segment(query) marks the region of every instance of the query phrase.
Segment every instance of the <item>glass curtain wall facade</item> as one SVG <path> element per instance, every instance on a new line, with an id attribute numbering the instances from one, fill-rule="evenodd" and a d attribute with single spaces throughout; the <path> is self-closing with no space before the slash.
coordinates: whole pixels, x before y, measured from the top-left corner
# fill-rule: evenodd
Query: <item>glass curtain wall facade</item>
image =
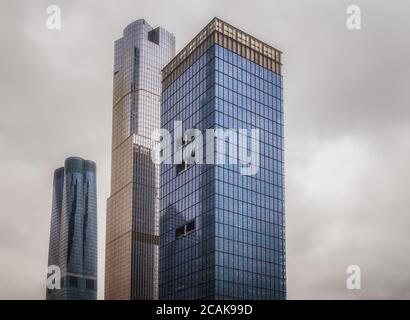
<path id="1" fill-rule="evenodd" d="M 197 164 L 182 168 L 177 165 L 161 164 L 160 299 L 286 299 L 285 230 L 284 192 L 283 103 L 281 65 L 281 52 L 224 22 L 215 18 L 163 69 L 162 126 L 173 134 L 175 121 L 182 121 L 182 131 L 195 128 L 203 132 L 207 129 L 259 129 L 259 170 L 254 175 L 241 175 L 239 164 Z M 226 140 L 227 145 L 237 147 L 237 142 Z"/>
<path id="2" fill-rule="evenodd" d="M 160 127 L 161 70 L 175 55 L 175 40 L 172 34 L 160 27 L 154 29 L 145 20 L 138 20 L 125 27 L 122 38 L 115 42 L 113 82 L 112 168 L 111 175 L 111 194 L 107 203 L 105 282 L 105 299 L 158 299 L 159 212 L 159 167 L 152 162 L 150 153 L 153 143 L 151 139 L 152 130 Z"/>
<path id="3" fill-rule="evenodd" d="M 59 266 L 61 273 L 61 289 L 47 289 L 46 300 L 95 300 L 97 296 L 97 214 L 96 191 L 96 166 L 94 162 L 75 157 L 65 159 L 65 166 L 54 171 L 52 208 L 48 266 Z"/>

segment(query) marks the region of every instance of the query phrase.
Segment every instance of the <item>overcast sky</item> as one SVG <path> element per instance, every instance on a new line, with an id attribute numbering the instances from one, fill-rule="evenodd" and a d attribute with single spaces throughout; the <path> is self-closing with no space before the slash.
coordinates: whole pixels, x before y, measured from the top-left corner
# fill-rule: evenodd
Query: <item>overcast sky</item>
<path id="1" fill-rule="evenodd" d="M 133 20 L 144 18 L 153 26 L 162 26 L 176 35 L 177 52 L 215 16 L 224 20 L 283 51 L 285 95 L 287 255 L 288 299 L 317 299 L 410 298 L 410 57 L 410 2 L 406 0 L 377 1 L 261 0 L 246 1 L 152 0 L 109 1 L 67 0 L 37 1 L 1 0 L 0 8 L 0 299 L 44 299 L 50 222 L 53 169 L 63 165 L 65 157 L 76 155 L 96 161 L 98 168 L 99 270 L 99 298 L 103 298 L 106 200 L 109 195 L 111 138 L 113 41 L 122 35 L 123 28 Z M 362 12 L 362 30 L 351 31 L 346 28 L 348 4 L 358 4 Z M 53 4 L 61 6 L 62 30 L 51 31 L 46 28 L 47 6 Z M 346 268 L 350 265 L 361 266 L 362 290 L 346 289 Z"/>

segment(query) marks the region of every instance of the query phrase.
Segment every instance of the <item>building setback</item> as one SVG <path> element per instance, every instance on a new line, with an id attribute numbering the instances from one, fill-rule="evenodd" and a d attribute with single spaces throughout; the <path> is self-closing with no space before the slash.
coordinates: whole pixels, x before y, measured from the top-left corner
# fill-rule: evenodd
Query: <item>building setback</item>
<path id="1" fill-rule="evenodd" d="M 46 300 L 95 300 L 97 296 L 97 220 L 96 185 L 96 166 L 94 162 L 76 157 L 66 158 L 64 167 L 58 168 L 54 173 L 51 223 L 48 265 L 59 267 L 61 276 L 61 289 L 47 289 Z"/>
<path id="2" fill-rule="evenodd" d="M 159 221 L 159 166 L 151 162 L 151 149 L 153 145 L 151 135 L 154 129 L 160 127 L 161 70 L 175 55 L 175 40 L 172 34 L 160 27 L 154 29 L 145 20 L 138 20 L 125 27 L 122 38 L 115 42 L 113 94 L 112 157 L 111 184 L 111 195 L 107 202 L 106 243 L 105 284 L 105 299 L 158 299 Z"/>
<path id="3" fill-rule="evenodd" d="M 161 117 L 162 127 L 173 133 L 175 121 L 182 121 L 182 131 L 193 128 L 203 131 L 210 129 L 257 129 L 259 133 L 259 168 L 254 175 L 242 175 L 240 169 L 241 165 L 223 164 L 161 164 L 161 188 L 160 235 L 160 299 L 286 299 L 285 228 L 284 193 L 283 103 L 281 66 L 281 52 L 215 17 L 163 70 L 162 112 Z M 193 140 L 186 136 L 181 143 L 185 149 Z M 228 146 L 237 146 L 236 141 L 227 140 Z"/>

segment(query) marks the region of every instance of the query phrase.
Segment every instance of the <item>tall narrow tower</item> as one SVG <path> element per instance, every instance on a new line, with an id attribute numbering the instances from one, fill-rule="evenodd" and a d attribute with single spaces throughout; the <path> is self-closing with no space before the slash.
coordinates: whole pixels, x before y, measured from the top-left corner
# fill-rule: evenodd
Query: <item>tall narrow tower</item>
<path id="1" fill-rule="evenodd" d="M 115 42 L 113 105 L 111 195 L 107 202 L 105 295 L 105 299 L 158 299 L 159 222 L 159 167 L 151 161 L 151 149 L 153 145 L 151 138 L 152 131 L 160 126 L 161 84 L 161 70 L 175 55 L 175 38 L 171 33 L 160 27 L 154 29 L 145 20 L 137 20 L 126 27 L 122 37 Z"/>
<path id="2" fill-rule="evenodd" d="M 97 296 L 97 212 L 96 189 L 96 166 L 94 162 L 76 157 L 72 157 L 65 160 L 65 165 L 54 172 L 52 209 L 48 265 L 59 268 L 61 277 L 60 288 L 48 289 L 46 295 L 47 300 L 95 300 Z"/>

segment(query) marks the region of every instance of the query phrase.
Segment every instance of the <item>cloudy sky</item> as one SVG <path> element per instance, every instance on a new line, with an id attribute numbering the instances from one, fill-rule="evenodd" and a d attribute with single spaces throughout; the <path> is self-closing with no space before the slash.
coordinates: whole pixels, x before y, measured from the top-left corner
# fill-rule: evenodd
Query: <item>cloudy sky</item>
<path id="1" fill-rule="evenodd" d="M 118 1 L 64 0 L 42 1 L 2 0 L 0 4 L 0 234 L 0 299 L 43 299 L 45 294 L 45 277 L 47 264 L 53 170 L 62 165 L 66 157 L 76 155 L 96 161 L 98 166 L 99 271 L 99 297 L 103 298 L 105 221 L 106 199 L 109 195 L 110 177 L 113 41 L 122 36 L 122 29 L 133 20 L 144 18 L 153 26 L 161 25 L 175 34 L 178 51 L 215 16 L 219 17 L 283 51 L 285 86 L 287 256 L 288 299 L 319 299 L 410 298 L 410 52 L 410 2 L 406 0 L 331 1 L 307 0 L 204 1 L 194 0 L 124 0 Z M 359 4 L 362 14 L 362 30 L 351 31 L 346 28 L 346 8 L 351 4 Z M 62 30 L 51 31 L 46 28 L 46 8 L 52 4 L 60 5 L 62 15 Z M 361 269 L 362 289 L 353 291 L 346 288 L 346 267 L 357 264 Z"/>

